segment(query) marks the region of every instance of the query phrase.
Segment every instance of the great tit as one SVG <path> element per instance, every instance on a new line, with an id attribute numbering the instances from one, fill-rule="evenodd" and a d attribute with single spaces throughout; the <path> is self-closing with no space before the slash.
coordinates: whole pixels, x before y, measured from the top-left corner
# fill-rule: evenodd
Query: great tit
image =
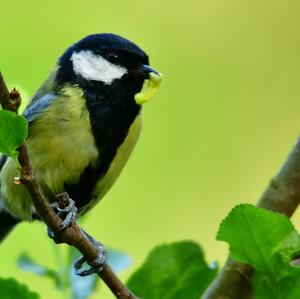
<path id="1" fill-rule="evenodd" d="M 32 98 L 25 111 L 24 115 L 29 124 L 29 134 L 27 142 L 30 159 L 37 179 L 51 202 L 55 202 L 57 193 L 67 192 L 74 201 L 77 208 L 79 216 L 90 210 L 106 193 L 116 180 L 127 161 L 136 143 L 141 131 L 141 105 L 152 97 L 160 81 L 161 77 L 157 71 L 150 67 L 148 57 L 142 49 L 132 42 L 118 35 L 105 33 L 87 36 L 67 49 L 64 54 L 60 57 L 54 70 Z M 17 172 L 16 166 L 12 159 L 2 155 L 0 162 L 0 242 L 15 225 L 22 220 L 31 220 L 38 217 L 36 213 L 29 194 L 24 185 L 14 183 Z"/>

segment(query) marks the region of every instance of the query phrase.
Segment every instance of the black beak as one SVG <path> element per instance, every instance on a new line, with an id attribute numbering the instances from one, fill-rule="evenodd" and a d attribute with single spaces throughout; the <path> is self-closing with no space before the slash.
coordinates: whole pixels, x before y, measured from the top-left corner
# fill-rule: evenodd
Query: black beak
<path id="1" fill-rule="evenodd" d="M 151 73 L 155 73 L 156 75 L 160 75 L 159 72 L 154 69 L 148 65 L 145 65 L 145 64 L 141 66 L 140 71 L 143 75 L 149 75 Z"/>

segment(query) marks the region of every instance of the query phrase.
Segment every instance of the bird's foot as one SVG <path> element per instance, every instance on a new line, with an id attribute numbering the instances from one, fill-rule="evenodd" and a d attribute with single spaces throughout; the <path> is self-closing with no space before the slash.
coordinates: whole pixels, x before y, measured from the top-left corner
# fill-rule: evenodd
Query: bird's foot
<path id="1" fill-rule="evenodd" d="M 58 195 L 57 196 L 59 204 L 57 208 L 58 212 L 58 216 L 63 219 L 62 223 L 60 225 L 59 231 L 61 231 L 67 228 L 72 223 L 75 221 L 78 209 L 77 208 L 74 201 L 69 197 L 67 193 L 63 193 Z"/>
<path id="2" fill-rule="evenodd" d="M 48 236 L 53 239 L 56 243 L 60 243 L 59 238 L 57 234 L 62 231 L 66 229 L 68 227 L 75 221 L 78 209 L 76 208 L 74 200 L 72 200 L 66 192 L 59 194 L 56 196 L 58 200 L 53 206 L 57 212 L 58 216 L 62 219 L 60 226 L 57 231 L 53 231 L 49 228 L 47 228 Z"/>
<path id="3" fill-rule="evenodd" d="M 98 251 L 98 255 L 96 259 L 95 260 L 91 262 L 86 260 L 83 256 L 81 257 L 75 262 L 74 266 L 76 275 L 83 276 L 87 276 L 95 273 L 99 273 L 103 271 L 103 269 L 108 262 L 107 257 L 107 253 L 103 245 L 92 237 L 89 234 L 82 230 L 82 231 L 87 238 L 91 241 L 93 245 L 97 247 Z M 89 269 L 85 270 L 81 270 L 81 267 L 82 269 L 84 263 L 87 263 L 90 267 Z"/>

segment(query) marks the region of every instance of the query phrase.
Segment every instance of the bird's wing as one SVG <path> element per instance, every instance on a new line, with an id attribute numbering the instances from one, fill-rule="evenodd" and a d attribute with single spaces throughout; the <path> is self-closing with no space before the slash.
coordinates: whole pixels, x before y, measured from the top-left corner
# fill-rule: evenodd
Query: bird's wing
<path id="1" fill-rule="evenodd" d="M 53 91 L 53 90 L 55 86 L 55 80 L 57 68 L 57 66 L 50 74 L 46 81 L 45 81 L 37 91 L 26 108 L 24 113 L 23 114 L 29 123 L 29 125 L 34 122 L 36 118 L 44 109 L 48 107 L 51 103 L 57 96 Z"/>
<path id="2" fill-rule="evenodd" d="M 29 124 L 29 125 L 34 122 L 37 116 L 39 116 L 42 111 L 48 107 L 57 96 L 58 95 L 56 95 L 52 93 L 47 93 L 43 95 L 37 94 L 29 104 L 23 114 L 27 120 Z"/>
<path id="3" fill-rule="evenodd" d="M 48 107 L 51 103 L 57 96 L 57 95 L 51 92 L 51 85 L 53 84 L 54 80 L 54 71 L 40 88 L 27 106 L 24 113 L 23 114 L 27 120 L 29 124 L 33 123 L 36 118 L 44 109 Z M 8 158 L 9 157 L 4 154 L 0 155 L 0 173 L 4 166 Z"/>

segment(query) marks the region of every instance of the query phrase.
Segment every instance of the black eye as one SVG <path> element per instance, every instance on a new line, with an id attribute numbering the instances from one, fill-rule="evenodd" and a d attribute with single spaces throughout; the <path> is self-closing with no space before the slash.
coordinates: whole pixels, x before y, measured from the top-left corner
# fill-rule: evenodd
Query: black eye
<path id="1" fill-rule="evenodd" d="M 107 56 L 107 60 L 112 63 L 116 64 L 120 62 L 121 58 L 119 54 L 115 53 L 109 53 Z"/>

